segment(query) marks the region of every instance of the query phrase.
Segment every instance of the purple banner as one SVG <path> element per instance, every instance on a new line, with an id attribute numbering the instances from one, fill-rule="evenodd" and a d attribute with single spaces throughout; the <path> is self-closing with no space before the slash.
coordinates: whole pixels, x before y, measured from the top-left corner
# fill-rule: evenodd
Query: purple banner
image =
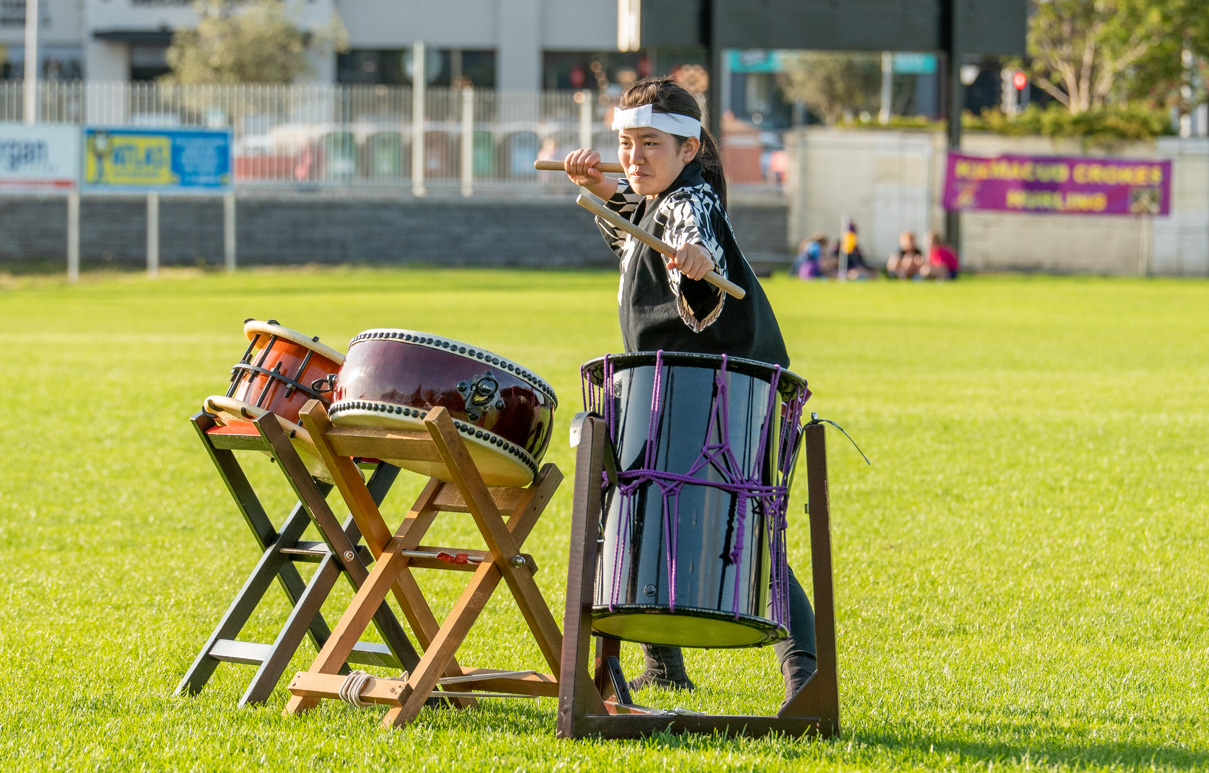
<path id="1" fill-rule="evenodd" d="M 1172 165 L 1170 160 L 1134 160 L 1082 157 L 1023 156 L 1008 155 L 985 157 L 948 153 L 943 204 L 950 211 L 1001 211 L 1027 213 L 1098 215 L 1168 215 L 1170 211 Z"/>

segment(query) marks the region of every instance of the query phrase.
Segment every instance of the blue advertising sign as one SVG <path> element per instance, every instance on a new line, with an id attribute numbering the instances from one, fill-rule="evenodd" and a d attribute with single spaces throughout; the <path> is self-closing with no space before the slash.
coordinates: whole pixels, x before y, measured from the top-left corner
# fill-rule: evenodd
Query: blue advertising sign
<path id="1" fill-rule="evenodd" d="M 143 192 L 226 192 L 232 189 L 232 135 L 230 129 L 158 129 L 85 127 L 84 132 L 84 169 L 82 189 L 86 191 Z"/>

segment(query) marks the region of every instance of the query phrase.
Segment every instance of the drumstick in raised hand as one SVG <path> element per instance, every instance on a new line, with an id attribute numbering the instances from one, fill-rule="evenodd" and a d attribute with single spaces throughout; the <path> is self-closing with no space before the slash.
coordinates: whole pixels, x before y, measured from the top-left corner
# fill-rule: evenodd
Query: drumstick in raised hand
<path id="1" fill-rule="evenodd" d="M 676 257 L 676 249 L 602 205 L 592 198 L 581 194 L 576 198 L 576 203 L 621 230 L 631 235 L 667 257 Z M 711 270 L 702 278 L 737 299 L 745 298 L 744 289 Z"/>
<path id="2" fill-rule="evenodd" d="M 535 170 L 544 171 L 565 171 L 565 166 L 563 161 L 553 160 L 539 160 L 534 162 L 534 166 Z M 619 163 L 610 163 L 602 162 L 593 167 L 604 173 L 624 173 L 624 167 Z"/>

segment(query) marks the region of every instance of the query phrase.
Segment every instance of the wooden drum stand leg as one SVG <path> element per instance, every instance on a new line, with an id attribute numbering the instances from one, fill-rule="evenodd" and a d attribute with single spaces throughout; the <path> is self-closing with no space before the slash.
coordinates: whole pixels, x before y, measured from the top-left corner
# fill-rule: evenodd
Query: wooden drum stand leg
<path id="1" fill-rule="evenodd" d="M 433 408 L 425 419 L 426 433 L 334 429 L 322 405 L 312 400 L 301 413 L 304 422 L 377 561 L 310 669 L 293 678 L 286 714 L 296 714 L 314 708 L 322 698 L 340 698 L 348 683 L 337 671 L 369 621 L 374 609 L 392 593 L 421 641 L 425 653 L 411 672 L 400 679 L 368 679 L 359 689 L 355 701 L 389 705 L 383 724 L 390 728 L 412 722 L 432 695 L 450 697 L 470 705 L 478 689 L 519 696 L 556 696 L 562 636 L 532 577 L 537 568 L 532 558 L 519 550 L 563 478 L 555 465 L 546 464 L 530 486 L 487 488 L 446 410 Z M 552 674 L 461 668 L 453 657 L 502 579 L 508 584 Z M 397 530 L 391 534 L 350 458 L 354 456 L 444 462 L 454 482 L 431 479 Z M 413 567 L 473 572 L 470 582 L 444 623 L 438 624 L 412 573 Z M 427 546 L 419 543 L 440 512 L 470 512 L 486 544 L 486 550 Z"/>
<path id="2" fill-rule="evenodd" d="M 759 736 L 774 733 L 829 736 L 839 733 L 839 712 L 825 439 L 820 423 L 804 427 L 807 457 L 818 669 L 792 700 L 773 716 L 679 714 L 604 700 L 601 693 L 610 691 L 602 674 L 590 675 L 587 664 L 590 651 L 594 575 L 599 549 L 601 518 L 601 480 L 612 452 L 603 419 L 589 414 L 581 425 L 576 465 L 562 662 L 563 681 L 560 685 L 557 736 L 564 738 L 595 736 L 607 738 L 632 738 L 663 731 Z"/>
<path id="3" fill-rule="evenodd" d="M 319 609 L 341 573 L 341 564 L 325 545 L 301 540 L 310 519 L 308 506 L 301 495 L 279 530 L 274 526 L 236 457 L 235 452 L 267 453 L 281 461 L 269 438 L 254 428 L 220 427 L 211 416 L 201 411 L 191 419 L 208 453 L 263 554 L 176 688 L 176 694 L 196 694 L 203 688 L 221 661 L 257 665 L 257 670 L 238 703 L 242 706 L 266 701 L 302 640 L 308 633 L 319 650 L 331 633 Z M 275 580 L 281 585 L 293 609 L 273 644 L 244 641 L 237 637 Z M 379 464 L 367 487 L 376 502 L 384 497 L 395 478 L 395 468 Z M 393 655 L 380 645 L 360 644 L 350 658 L 361 663 L 395 662 Z M 304 469 L 302 474 L 320 502 L 331 486 L 316 482 Z M 295 565 L 299 561 L 319 564 L 309 582 L 304 582 Z M 355 544 L 359 538 L 354 526 L 347 537 Z M 297 458 L 288 440 L 284 441 L 290 456 Z"/>

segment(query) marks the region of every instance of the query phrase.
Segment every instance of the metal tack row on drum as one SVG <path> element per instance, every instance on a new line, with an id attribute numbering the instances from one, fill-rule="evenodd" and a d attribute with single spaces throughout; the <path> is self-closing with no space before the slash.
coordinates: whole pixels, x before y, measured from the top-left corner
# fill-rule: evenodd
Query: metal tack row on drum
<path id="1" fill-rule="evenodd" d="M 353 337 L 347 359 L 334 379 L 333 401 L 329 411 L 334 426 L 421 431 L 428 411 L 438 406 L 448 409 L 486 483 L 493 486 L 522 486 L 532 481 L 551 438 L 556 398 L 550 385 L 530 370 L 479 347 L 431 334 L 399 329 L 374 329 Z M 398 460 L 399 466 L 446 481 L 449 475 L 443 464 Z"/>

